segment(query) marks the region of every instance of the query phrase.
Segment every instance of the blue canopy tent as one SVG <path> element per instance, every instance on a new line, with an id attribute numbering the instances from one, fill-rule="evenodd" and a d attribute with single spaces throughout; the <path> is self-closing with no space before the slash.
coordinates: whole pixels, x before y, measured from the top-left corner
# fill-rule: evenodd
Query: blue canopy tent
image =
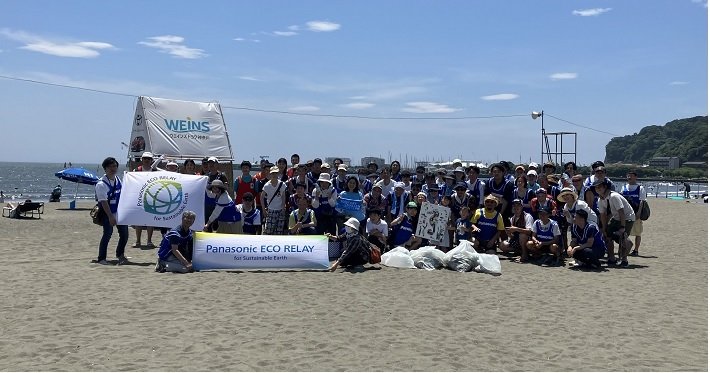
<path id="1" fill-rule="evenodd" d="M 55 173 L 55 176 L 61 179 L 73 182 L 77 184 L 73 201 L 70 201 L 69 205 L 70 209 L 74 209 L 76 205 L 76 196 L 78 192 L 78 188 L 79 184 L 95 185 L 99 181 L 99 177 L 87 170 L 83 168 L 68 168 L 61 171 Z"/>

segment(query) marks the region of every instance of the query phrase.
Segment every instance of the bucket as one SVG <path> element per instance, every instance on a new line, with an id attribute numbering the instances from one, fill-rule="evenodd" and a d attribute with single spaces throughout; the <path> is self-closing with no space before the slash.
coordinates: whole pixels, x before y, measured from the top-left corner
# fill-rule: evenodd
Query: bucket
<path id="1" fill-rule="evenodd" d="M 69 202 L 69 209 L 76 209 L 76 202 L 77 201 L 73 200 Z"/>

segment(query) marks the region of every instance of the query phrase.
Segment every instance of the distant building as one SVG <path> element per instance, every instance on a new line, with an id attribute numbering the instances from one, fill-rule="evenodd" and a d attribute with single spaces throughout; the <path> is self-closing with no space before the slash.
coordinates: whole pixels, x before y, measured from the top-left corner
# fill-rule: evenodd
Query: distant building
<path id="1" fill-rule="evenodd" d="M 378 165 L 378 169 L 384 168 L 385 164 L 385 159 L 376 157 L 364 157 L 362 158 L 361 159 L 361 166 L 366 168 L 368 164 L 372 162 L 376 163 Z"/>
<path id="2" fill-rule="evenodd" d="M 708 165 L 708 163 L 706 162 L 698 162 L 692 161 L 690 162 L 685 162 L 683 163 L 683 167 L 689 167 L 694 168 L 707 169 Z"/>
<path id="3" fill-rule="evenodd" d="M 648 163 L 650 167 L 660 168 L 667 169 L 675 169 L 680 168 L 680 159 L 677 157 L 655 157 L 650 159 Z"/>
<path id="4" fill-rule="evenodd" d="M 326 157 L 324 160 L 324 162 L 330 164 L 332 168 L 333 163 L 334 165 L 334 161 L 336 158 L 340 158 L 343 162 L 343 163 L 346 167 L 350 167 L 351 165 L 351 159 L 346 157 Z"/>

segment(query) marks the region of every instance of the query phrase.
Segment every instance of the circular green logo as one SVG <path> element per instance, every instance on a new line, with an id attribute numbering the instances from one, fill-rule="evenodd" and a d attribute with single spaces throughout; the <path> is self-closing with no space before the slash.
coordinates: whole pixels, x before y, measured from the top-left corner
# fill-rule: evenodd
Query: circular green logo
<path id="1" fill-rule="evenodd" d="M 151 183 L 145 189 L 143 197 L 143 205 L 146 212 L 159 215 L 168 215 L 176 211 L 182 203 L 183 197 L 182 187 L 180 183 L 168 180 L 159 180 Z"/>

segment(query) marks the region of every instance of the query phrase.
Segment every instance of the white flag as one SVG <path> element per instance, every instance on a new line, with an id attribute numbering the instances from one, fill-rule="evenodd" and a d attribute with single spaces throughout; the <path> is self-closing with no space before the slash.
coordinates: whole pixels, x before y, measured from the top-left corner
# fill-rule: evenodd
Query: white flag
<path id="1" fill-rule="evenodd" d="M 118 224 L 157 227 L 173 228 L 181 224 L 182 215 L 183 211 L 193 211 L 196 215 L 195 223 L 190 227 L 194 230 L 199 231 L 203 229 L 205 192 L 208 180 L 207 176 L 188 175 L 164 171 L 157 172 L 129 172 L 125 173 L 117 214 Z"/>

